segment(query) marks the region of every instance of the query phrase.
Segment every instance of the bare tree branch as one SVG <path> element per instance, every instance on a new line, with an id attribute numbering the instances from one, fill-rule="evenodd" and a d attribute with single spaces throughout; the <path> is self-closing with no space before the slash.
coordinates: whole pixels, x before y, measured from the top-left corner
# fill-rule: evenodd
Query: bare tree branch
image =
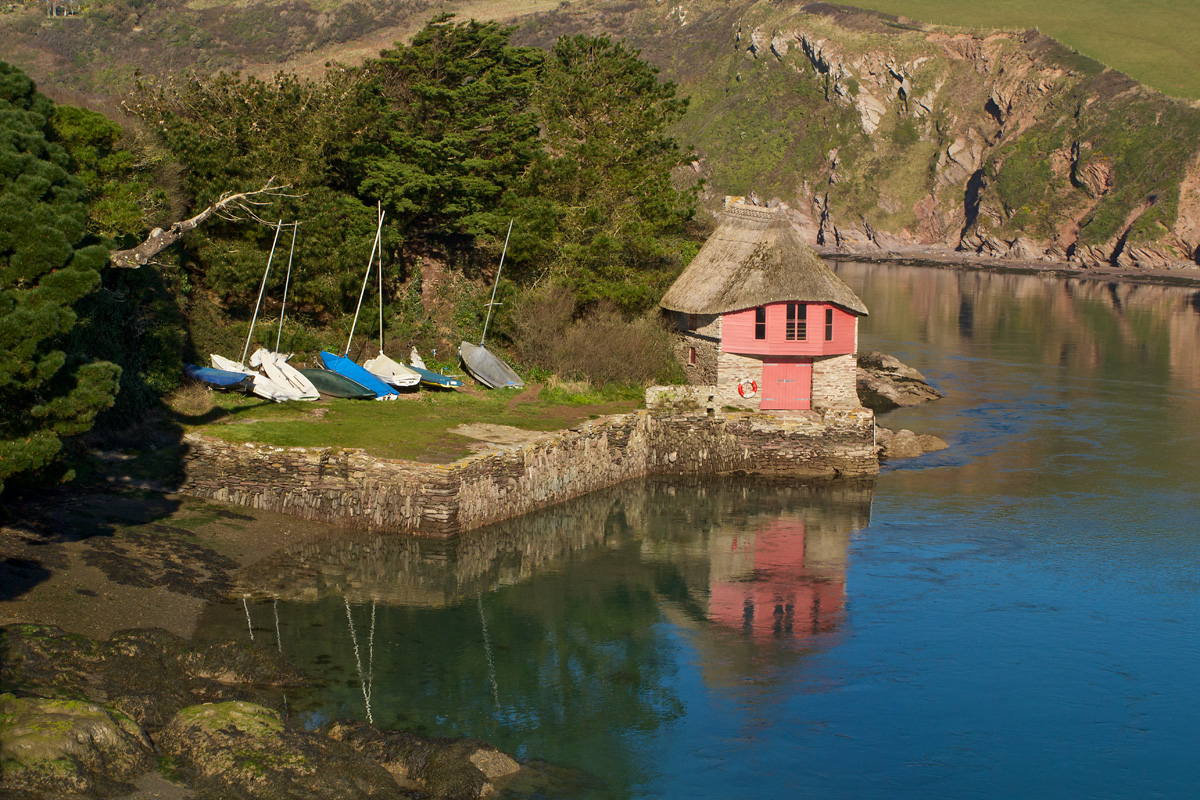
<path id="1" fill-rule="evenodd" d="M 138 268 L 145 265 L 155 256 L 180 239 L 185 233 L 194 229 L 214 215 L 226 220 L 240 220 L 248 218 L 261 222 L 266 222 L 256 214 L 256 207 L 266 206 L 275 198 L 296 196 L 284 192 L 290 185 L 274 186 L 272 177 L 262 188 L 248 192 L 223 194 L 220 199 L 193 217 L 174 223 L 167 229 L 155 228 L 144 242 L 133 248 L 110 253 L 111 265 L 118 268 Z"/>

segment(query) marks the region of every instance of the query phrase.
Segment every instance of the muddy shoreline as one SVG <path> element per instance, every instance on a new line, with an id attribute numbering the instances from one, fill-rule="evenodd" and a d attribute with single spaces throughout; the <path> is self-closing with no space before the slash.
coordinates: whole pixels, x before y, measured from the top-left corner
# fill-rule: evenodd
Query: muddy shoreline
<path id="1" fill-rule="evenodd" d="M 353 721 L 336 721 L 312 732 L 291 717 L 286 694 L 310 683 L 272 648 L 246 641 L 197 638 L 197 625 L 205 608 L 238 595 L 238 574 L 288 546 L 317 537 L 338 536 L 338 528 L 264 511 L 229 507 L 179 495 L 76 487 L 54 489 L 5 508 L 11 516 L 0 525 L 0 761 L 0 796 L 24 800 L 94 797 L 167 800 L 284 797 L 329 798 L 484 798 L 513 782 L 532 791 L 555 790 L 557 777 L 540 764 L 521 764 L 482 741 L 417 736 Z"/>

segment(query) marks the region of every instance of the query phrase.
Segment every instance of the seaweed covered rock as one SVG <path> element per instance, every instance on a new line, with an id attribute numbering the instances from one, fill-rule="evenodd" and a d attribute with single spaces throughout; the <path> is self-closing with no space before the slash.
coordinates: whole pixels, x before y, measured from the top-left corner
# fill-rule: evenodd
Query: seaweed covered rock
<path id="1" fill-rule="evenodd" d="M 17 625 L 0 630 L 0 687 L 42 697 L 86 699 L 120 709 L 153 735 L 181 708 L 208 701 L 245 700 L 268 704 L 279 703 L 270 689 L 300 685 L 304 678 L 275 651 L 240 642 L 192 642 L 159 629 L 117 632 L 106 642 L 96 642 L 51 626 Z"/>
<path id="2" fill-rule="evenodd" d="M 894 357 L 885 353 L 871 351 L 858 354 L 857 391 L 859 399 L 863 406 L 879 413 L 902 407 L 913 406 L 941 398 L 943 394 L 928 383 L 920 372 L 904 364 Z"/>
<path id="3" fill-rule="evenodd" d="M 94 797 L 130 791 L 128 782 L 147 770 L 152 763 L 153 746 L 143 730 L 127 715 L 88 702 L 28 697 L 19 699 L 10 693 L 0 696 L 0 795 L 7 797 L 67 797 L 84 795 Z"/>
<path id="4" fill-rule="evenodd" d="M 382 765 L 404 785 L 419 788 L 422 793 L 449 800 L 476 800 L 495 794 L 498 781 L 518 773 L 521 767 L 512 757 L 486 743 L 469 739 L 425 739 L 405 732 L 382 730 L 361 722 L 339 721 L 327 726 L 325 733 L 331 738 L 345 742 L 369 759 Z"/>
<path id="5" fill-rule="evenodd" d="M 388 770 L 362 756 L 348 744 L 285 724 L 275 711 L 246 702 L 233 701 L 192 706 L 180 710 L 163 730 L 158 740 L 159 747 L 174 759 L 174 765 L 200 794 L 228 799 L 280 800 L 340 800 L 344 798 L 406 798 Z"/>

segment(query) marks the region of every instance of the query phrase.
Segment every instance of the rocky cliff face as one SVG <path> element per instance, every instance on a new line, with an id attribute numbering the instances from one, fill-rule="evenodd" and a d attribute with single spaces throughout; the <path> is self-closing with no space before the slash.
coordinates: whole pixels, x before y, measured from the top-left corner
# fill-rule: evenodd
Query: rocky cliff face
<path id="1" fill-rule="evenodd" d="M 694 100 L 680 135 L 698 148 L 694 171 L 706 178 L 710 198 L 731 194 L 781 198 L 796 211 L 796 221 L 815 244 L 855 253 L 920 255 L 973 254 L 994 258 L 1142 268 L 1197 266 L 1200 254 L 1200 110 L 1143 87 L 1035 32 L 964 32 L 829 4 L 721 3 L 706 1 L 673 5 L 653 3 L 594 4 L 544 15 L 526 31 L 527 40 L 544 44 L 564 32 L 608 32 L 632 41 Z"/>

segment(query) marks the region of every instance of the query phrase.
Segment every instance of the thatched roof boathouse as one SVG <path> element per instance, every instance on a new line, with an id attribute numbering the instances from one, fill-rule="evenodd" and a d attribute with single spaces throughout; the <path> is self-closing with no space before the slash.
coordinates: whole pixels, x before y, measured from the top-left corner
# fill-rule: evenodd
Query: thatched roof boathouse
<path id="1" fill-rule="evenodd" d="M 693 385 L 713 387 L 713 400 L 720 405 L 759 410 L 826 410 L 860 407 L 856 390 L 857 321 L 869 311 L 853 291 L 824 264 L 791 224 L 783 205 L 773 209 L 744 204 L 740 198 L 730 198 L 715 231 L 660 302 L 679 332 L 678 352 Z"/>

